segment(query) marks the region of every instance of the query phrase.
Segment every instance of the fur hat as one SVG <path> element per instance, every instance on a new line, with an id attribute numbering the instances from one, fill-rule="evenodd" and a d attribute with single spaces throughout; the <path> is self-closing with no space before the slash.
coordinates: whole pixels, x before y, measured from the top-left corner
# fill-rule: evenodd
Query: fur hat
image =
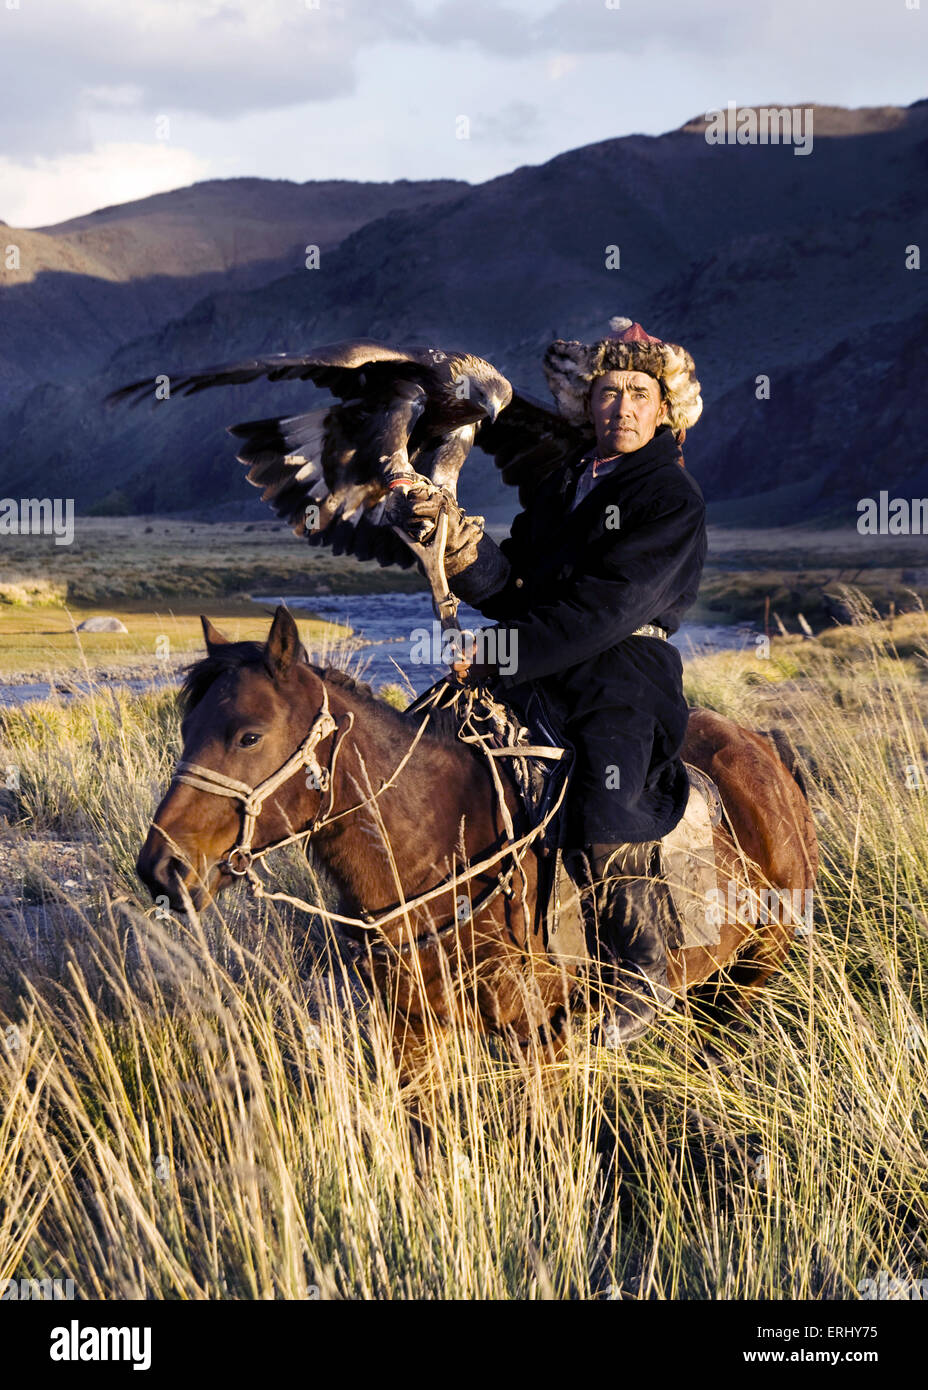
<path id="1" fill-rule="evenodd" d="M 640 325 L 620 316 L 609 320 L 613 335 L 591 344 L 558 339 L 551 343 L 545 353 L 543 368 L 548 385 L 564 418 L 577 425 L 590 423 L 589 396 L 593 381 L 606 372 L 617 370 L 643 371 L 657 379 L 668 408 L 667 423 L 679 437 L 700 418 L 703 405 L 693 359 L 683 347 L 649 336 Z"/>

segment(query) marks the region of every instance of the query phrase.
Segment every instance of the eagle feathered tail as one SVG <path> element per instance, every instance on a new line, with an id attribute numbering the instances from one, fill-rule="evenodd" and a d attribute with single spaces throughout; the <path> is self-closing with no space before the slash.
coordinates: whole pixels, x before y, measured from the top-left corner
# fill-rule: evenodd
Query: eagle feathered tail
<path id="1" fill-rule="evenodd" d="M 236 457 L 248 467 L 247 479 L 262 490 L 262 497 L 297 535 L 304 536 L 311 545 L 329 545 L 335 555 L 352 554 L 361 560 L 376 559 L 380 564 L 411 568 L 415 557 L 390 528 L 381 525 L 384 505 L 380 480 L 351 481 L 351 463 L 358 445 L 349 426 L 351 407 L 329 405 L 298 415 L 246 422 L 230 427 L 228 432 L 241 441 Z"/>

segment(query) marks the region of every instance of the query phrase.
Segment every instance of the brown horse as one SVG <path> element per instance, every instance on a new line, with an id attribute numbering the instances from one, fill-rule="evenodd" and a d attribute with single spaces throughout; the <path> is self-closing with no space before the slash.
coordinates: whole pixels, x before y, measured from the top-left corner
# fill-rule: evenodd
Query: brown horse
<path id="1" fill-rule="evenodd" d="M 541 914 L 535 911 L 540 862 L 530 846 L 516 871 L 505 845 L 528 830 L 514 785 L 504 773 L 498 783 L 483 753 L 459 740 L 452 729 L 403 715 L 343 673 L 310 665 L 291 614 L 280 606 L 265 644 L 227 641 L 203 618 L 208 655 L 190 670 L 186 683 L 182 762 L 154 818 L 136 868 L 150 891 L 183 909 L 185 891 L 198 910 L 244 873 L 253 878 L 255 855 L 293 838 L 310 842 L 340 890 L 341 931 L 365 947 L 357 956 L 370 984 L 389 993 L 400 1033 L 420 1037 L 427 1017 L 442 1024 L 479 1017 L 482 1026 L 526 1043 L 533 1034 L 547 1040 L 561 1034 L 572 994 L 571 972 L 546 955 Z M 693 710 L 683 756 L 716 781 L 726 815 L 714 834 L 722 897 L 726 882 L 768 888 L 795 895 L 811 891 L 817 866 L 816 836 L 806 797 L 770 742 L 707 710 Z M 718 946 L 675 950 L 670 957 L 670 985 L 713 1023 L 743 1014 L 757 990 L 785 958 L 795 926 L 776 912 L 769 921 L 722 920 Z"/>

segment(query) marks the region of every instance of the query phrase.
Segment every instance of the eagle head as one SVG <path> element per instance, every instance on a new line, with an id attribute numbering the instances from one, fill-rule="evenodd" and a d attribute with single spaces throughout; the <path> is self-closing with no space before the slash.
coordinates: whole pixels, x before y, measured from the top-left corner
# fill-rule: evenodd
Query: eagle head
<path id="1" fill-rule="evenodd" d="M 465 407 L 467 419 L 474 421 L 495 421 L 498 415 L 512 400 L 513 390 L 509 381 L 486 361 L 467 354 L 450 362 L 450 374 L 452 389 L 457 400 Z"/>

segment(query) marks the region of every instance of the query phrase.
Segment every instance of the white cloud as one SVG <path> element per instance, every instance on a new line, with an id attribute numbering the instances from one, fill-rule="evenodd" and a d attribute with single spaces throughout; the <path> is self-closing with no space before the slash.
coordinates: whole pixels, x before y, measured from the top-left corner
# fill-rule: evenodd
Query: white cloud
<path id="1" fill-rule="evenodd" d="M 722 0 L 621 0 L 619 8 L 594 0 L 319 0 L 318 9 L 306 0 L 26 0 L 13 12 L 0 0 L 0 122 L 6 186 L 0 194 L 0 217 L 33 225 L 171 187 L 198 177 L 260 176 L 297 179 L 490 178 L 512 169 L 514 156 L 534 164 L 576 146 L 634 132 L 657 134 L 724 102 L 903 104 L 925 95 L 924 14 L 896 0 L 780 0 L 774 7 Z M 455 117 L 462 112 L 472 117 L 474 139 L 455 139 Z M 124 154 L 133 146 L 153 152 L 138 165 Z M 155 123 L 169 117 L 169 136 Z"/>
<path id="2" fill-rule="evenodd" d="M 0 185 L 3 189 L 2 218 L 11 225 L 26 228 L 45 226 L 107 206 L 119 204 L 189 184 L 207 176 L 210 163 L 191 151 L 164 144 L 110 143 L 90 151 L 50 158 L 38 157 L 33 165 L 23 165 L 0 156 Z"/>
<path id="3" fill-rule="evenodd" d="M 142 97 L 142 89 L 136 85 L 127 83 L 115 86 L 109 86 L 105 85 L 86 88 L 83 94 L 92 105 L 101 109 L 130 107 L 140 104 Z"/>
<path id="4" fill-rule="evenodd" d="M 128 116 L 180 111 L 229 118 L 250 110 L 284 109 L 307 101 L 322 102 L 355 90 L 355 60 L 361 49 L 396 36 L 418 33 L 408 0 L 378 6 L 366 0 L 321 0 L 317 10 L 299 0 L 97 0 L 42 0 L 8 12 L 0 1 L 0 128 L 15 137 L 18 154 L 26 157 L 90 148 L 88 122 L 96 111 L 122 107 Z"/>
<path id="5" fill-rule="evenodd" d="M 547 60 L 546 69 L 549 78 L 554 81 L 559 80 L 573 71 L 579 64 L 580 60 L 577 55 L 570 53 L 558 53 Z"/>

